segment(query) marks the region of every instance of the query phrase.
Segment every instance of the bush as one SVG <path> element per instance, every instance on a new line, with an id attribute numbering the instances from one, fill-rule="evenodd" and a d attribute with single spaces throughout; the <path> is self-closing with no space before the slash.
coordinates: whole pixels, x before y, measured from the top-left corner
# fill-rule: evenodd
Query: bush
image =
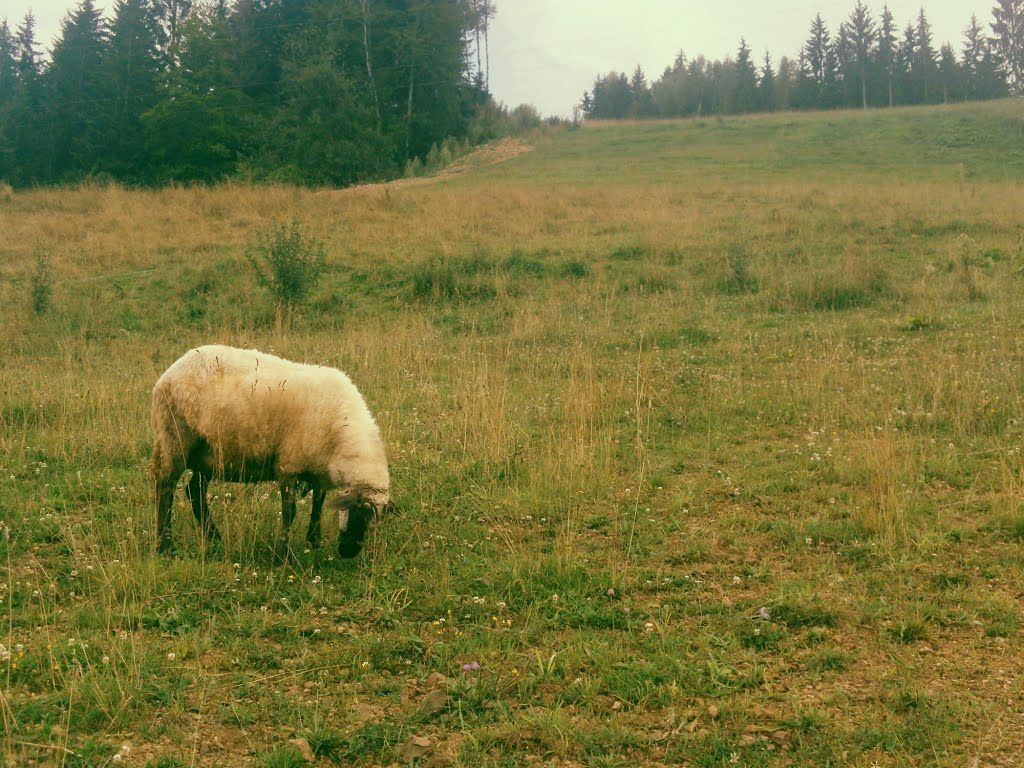
<path id="1" fill-rule="evenodd" d="M 49 309 L 52 292 L 52 275 L 51 270 L 52 260 L 49 253 L 37 245 L 35 253 L 35 264 L 30 280 L 33 312 L 37 315 L 42 315 Z"/>
<path id="2" fill-rule="evenodd" d="M 297 219 L 293 219 L 290 225 L 273 224 L 267 229 L 257 234 L 256 243 L 246 250 L 246 258 L 254 269 L 257 282 L 268 290 L 280 308 L 290 310 L 304 302 L 317 285 L 325 269 L 325 254 L 323 242 L 304 233 Z"/>
<path id="3" fill-rule="evenodd" d="M 759 288 L 759 281 L 752 271 L 750 265 L 750 258 L 746 250 L 739 246 L 734 246 L 729 249 L 726 267 L 719 275 L 714 287 L 718 293 L 728 295 L 738 295 L 757 292 Z"/>

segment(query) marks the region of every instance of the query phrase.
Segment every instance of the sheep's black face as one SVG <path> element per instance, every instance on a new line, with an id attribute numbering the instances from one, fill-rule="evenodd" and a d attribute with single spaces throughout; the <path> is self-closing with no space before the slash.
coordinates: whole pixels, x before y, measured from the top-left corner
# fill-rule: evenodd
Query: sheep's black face
<path id="1" fill-rule="evenodd" d="M 348 507 L 348 517 L 346 529 L 339 533 L 338 546 L 338 553 L 340 557 L 349 559 L 358 555 L 362 548 L 366 532 L 374 516 L 374 507 L 366 501 L 359 501 Z"/>

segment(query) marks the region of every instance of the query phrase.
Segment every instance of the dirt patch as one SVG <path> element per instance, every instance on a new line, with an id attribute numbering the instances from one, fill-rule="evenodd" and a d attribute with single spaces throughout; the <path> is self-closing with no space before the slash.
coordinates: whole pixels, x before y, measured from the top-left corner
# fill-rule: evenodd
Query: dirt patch
<path id="1" fill-rule="evenodd" d="M 532 149 L 531 145 L 518 138 L 508 137 L 480 146 L 468 154 L 456 160 L 433 175 L 398 179 L 386 182 L 358 185 L 340 191 L 358 190 L 363 191 L 371 191 L 381 189 L 390 189 L 434 183 L 460 175 L 469 171 L 501 163 L 518 156 Z"/>

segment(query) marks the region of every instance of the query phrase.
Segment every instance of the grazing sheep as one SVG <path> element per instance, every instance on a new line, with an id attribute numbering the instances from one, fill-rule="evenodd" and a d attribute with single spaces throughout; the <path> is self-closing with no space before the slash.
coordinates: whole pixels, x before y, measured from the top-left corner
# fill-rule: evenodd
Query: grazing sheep
<path id="1" fill-rule="evenodd" d="M 210 344 L 184 354 L 162 374 L 153 388 L 151 421 L 154 434 L 152 473 L 156 494 L 159 551 L 172 550 L 171 511 L 176 482 L 186 468 L 193 472 L 185 490 L 206 541 L 217 544 L 221 537 L 209 514 L 207 487 L 212 478 L 236 482 L 278 482 L 282 500 L 282 528 L 274 550 L 279 561 L 287 559 L 289 529 L 295 515 L 297 488 L 312 489 L 313 501 L 306 541 L 315 546 L 320 542 L 320 515 L 327 492 L 337 487 L 344 491 L 335 505 L 339 510 L 338 555 L 348 558 L 358 555 L 371 518 L 389 504 L 389 475 L 385 448 L 376 423 L 354 383 L 338 369 L 296 363 L 255 351 Z"/>

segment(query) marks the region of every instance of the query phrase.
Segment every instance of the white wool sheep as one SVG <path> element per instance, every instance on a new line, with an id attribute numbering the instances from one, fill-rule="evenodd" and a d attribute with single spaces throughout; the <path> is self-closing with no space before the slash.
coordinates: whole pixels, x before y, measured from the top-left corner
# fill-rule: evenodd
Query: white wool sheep
<path id="1" fill-rule="evenodd" d="M 282 496 L 282 528 L 275 549 L 279 561 L 288 558 L 288 531 L 296 513 L 296 489 L 302 485 L 314 492 L 307 542 L 319 544 L 321 511 L 328 490 L 340 488 L 338 554 L 352 558 L 360 552 L 368 524 L 390 502 L 388 462 L 379 429 L 358 390 L 347 375 L 336 369 L 291 362 L 266 353 L 211 344 L 190 351 L 173 363 L 158 379 L 153 389 L 151 420 L 154 436 L 152 472 L 157 502 L 157 530 L 159 551 L 172 550 L 171 515 L 175 485 L 186 468 L 193 472 L 185 490 L 202 533 L 213 544 L 221 537 L 210 517 L 206 494 L 210 478 L 242 482 L 276 481 Z"/>

